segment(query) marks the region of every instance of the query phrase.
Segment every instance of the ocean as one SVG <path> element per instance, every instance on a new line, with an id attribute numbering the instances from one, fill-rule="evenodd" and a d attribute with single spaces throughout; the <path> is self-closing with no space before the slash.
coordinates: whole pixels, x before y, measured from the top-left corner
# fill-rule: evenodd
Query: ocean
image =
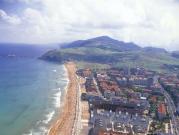
<path id="1" fill-rule="evenodd" d="M 1 56 L 0 61 L 0 135 L 43 135 L 47 134 L 50 125 L 56 118 L 59 114 L 60 106 L 62 99 L 64 93 L 68 82 L 67 74 L 63 65 L 52 63 L 47 62 L 34 58 L 7 58 L 9 57 L 3 58 Z"/>

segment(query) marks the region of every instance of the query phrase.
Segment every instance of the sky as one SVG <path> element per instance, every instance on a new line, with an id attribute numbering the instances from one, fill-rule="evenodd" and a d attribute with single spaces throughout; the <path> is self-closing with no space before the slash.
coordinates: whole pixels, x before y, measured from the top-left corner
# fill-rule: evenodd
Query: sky
<path id="1" fill-rule="evenodd" d="M 148 46 L 161 47 L 170 50 L 179 50 L 179 0 L 0 0 L 0 42 L 25 43 L 41 44 L 58 43 L 68 42 L 81 39 L 86 39 L 99 36 L 107 35 L 118 40 L 129 42 L 134 42 L 143 47 Z"/>

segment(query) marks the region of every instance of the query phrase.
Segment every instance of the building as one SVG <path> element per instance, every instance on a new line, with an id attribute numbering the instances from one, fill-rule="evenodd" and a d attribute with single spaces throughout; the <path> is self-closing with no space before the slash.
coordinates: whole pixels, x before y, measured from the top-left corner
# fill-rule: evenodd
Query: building
<path id="1" fill-rule="evenodd" d="M 160 103 L 158 106 L 158 116 L 159 120 L 161 120 L 165 118 L 167 113 L 166 111 L 166 107 L 164 103 Z"/>
<path id="2" fill-rule="evenodd" d="M 143 76 L 131 76 L 128 81 L 129 85 L 138 85 L 148 87 L 152 85 L 153 83 L 153 79 L 152 78 L 148 78 Z"/>
<path id="3" fill-rule="evenodd" d="M 128 85 L 128 79 L 125 77 L 117 77 L 116 79 L 118 84 L 120 84 L 118 85 L 123 87 Z"/>
<path id="4" fill-rule="evenodd" d="M 119 112 L 105 111 L 94 111 L 93 113 L 93 117 L 91 117 L 91 122 L 93 129 L 93 133 L 97 135 L 98 135 L 99 131 L 103 131 L 107 133 L 112 133 L 112 132 L 117 134 L 115 135 L 125 134 L 129 134 L 133 133 L 137 135 L 138 134 L 143 134 L 143 135 L 147 133 L 148 131 L 148 127 L 150 122 L 150 118 L 149 117 L 145 117 L 135 114 L 137 115 L 132 115 L 126 112 L 126 113 Z M 108 134 L 110 135 L 112 134 Z"/>

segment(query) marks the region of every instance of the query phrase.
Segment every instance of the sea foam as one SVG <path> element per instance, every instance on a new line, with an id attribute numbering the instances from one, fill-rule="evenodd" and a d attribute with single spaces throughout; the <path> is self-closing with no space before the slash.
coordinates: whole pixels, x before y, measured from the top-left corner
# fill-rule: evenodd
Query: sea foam
<path id="1" fill-rule="evenodd" d="M 54 111 L 50 112 L 50 113 L 46 115 L 46 119 L 42 121 L 44 122 L 42 123 L 48 124 L 52 119 L 55 113 L 55 111 Z"/>
<path id="2" fill-rule="evenodd" d="M 59 108 L 60 107 L 61 97 L 61 90 L 62 89 L 58 88 L 58 92 L 54 94 L 54 98 L 53 96 L 54 100 L 54 104 L 56 108 Z"/>
<path id="3" fill-rule="evenodd" d="M 67 71 L 65 67 L 65 65 L 63 68 L 65 72 L 57 81 L 57 83 L 64 84 L 66 85 L 62 88 L 62 87 L 54 89 L 53 88 L 54 93 L 51 98 L 52 98 L 52 102 L 54 106 L 54 111 L 53 108 L 50 112 L 50 110 L 46 111 L 49 112 L 45 115 L 44 120 L 41 120 L 36 123 L 38 128 L 36 129 L 32 129 L 29 131 L 30 132 L 22 135 L 47 135 L 49 131 L 49 124 L 52 120 L 56 114 L 56 112 L 55 108 L 60 108 L 61 104 L 62 89 L 63 89 L 63 93 L 66 94 L 68 86 L 69 81 Z M 58 71 L 55 68 L 53 71 L 54 73 Z"/>

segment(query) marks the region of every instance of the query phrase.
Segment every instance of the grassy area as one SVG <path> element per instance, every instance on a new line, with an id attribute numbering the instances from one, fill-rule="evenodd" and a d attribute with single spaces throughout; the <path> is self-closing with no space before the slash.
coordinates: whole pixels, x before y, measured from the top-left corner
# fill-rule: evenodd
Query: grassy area
<path id="1" fill-rule="evenodd" d="M 79 68 L 88 67 L 93 68 L 97 68 L 102 69 L 100 68 L 115 67 L 142 67 L 155 71 L 162 72 L 166 72 L 170 71 L 166 68 L 164 68 L 164 65 L 179 65 L 179 61 L 178 59 L 171 56 L 171 54 L 162 52 L 157 52 L 159 53 L 153 52 L 146 52 L 142 50 L 134 51 L 118 51 L 104 48 L 94 47 L 77 47 L 75 48 L 68 48 L 52 51 L 49 52 L 43 55 L 42 58 L 57 61 L 63 61 L 70 60 L 77 61 L 78 65 Z"/>
<path id="2" fill-rule="evenodd" d="M 76 61 L 77 67 L 79 69 L 87 68 L 96 69 L 105 69 L 110 68 L 110 66 L 106 64 L 93 63 L 87 62 L 82 62 Z"/>
<path id="3" fill-rule="evenodd" d="M 74 53 L 74 50 L 76 54 L 80 54 L 82 55 L 89 54 L 87 55 L 91 54 L 89 55 L 99 54 L 97 55 L 104 54 L 102 55 L 107 54 L 105 55 L 117 53 L 117 51 L 114 51 L 103 49 L 96 47 L 90 47 L 90 49 L 87 47 L 81 47 L 77 48 L 71 48 L 61 49 L 62 52 L 67 53 Z"/>

